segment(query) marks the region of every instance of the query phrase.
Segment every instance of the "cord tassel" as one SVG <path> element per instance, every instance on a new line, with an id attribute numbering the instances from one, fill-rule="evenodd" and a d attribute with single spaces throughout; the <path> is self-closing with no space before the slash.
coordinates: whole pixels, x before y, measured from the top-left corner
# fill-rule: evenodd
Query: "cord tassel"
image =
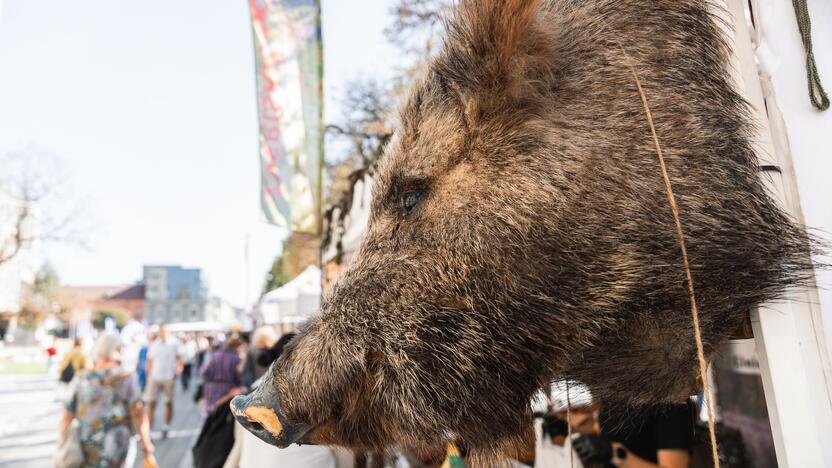
<path id="1" fill-rule="evenodd" d="M 651 132 L 653 141 L 655 146 L 668 199 L 675 222 L 677 240 L 679 244 L 687 281 L 689 297 L 691 306 L 691 315 L 694 328 L 697 356 L 699 363 L 701 379 L 703 384 L 704 401 L 708 416 L 708 426 L 712 451 L 713 464 L 714 468 L 720 468 L 715 430 L 715 425 L 712 407 L 712 397 L 708 383 L 707 370 L 707 364 L 704 353 L 693 281 L 688 258 L 679 212 L 672 189 L 671 183 L 648 103 L 636 70 L 630 61 L 629 66 L 639 93 Z"/>

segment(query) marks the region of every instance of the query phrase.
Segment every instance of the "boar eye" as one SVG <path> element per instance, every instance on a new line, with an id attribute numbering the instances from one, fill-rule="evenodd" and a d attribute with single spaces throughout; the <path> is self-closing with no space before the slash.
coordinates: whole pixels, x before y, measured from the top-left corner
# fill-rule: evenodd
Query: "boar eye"
<path id="1" fill-rule="evenodd" d="M 404 194 L 402 198 L 402 208 L 400 214 L 403 217 L 409 215 L 412 210 L 423 200 L 426 191 L 412 191 Z"/>

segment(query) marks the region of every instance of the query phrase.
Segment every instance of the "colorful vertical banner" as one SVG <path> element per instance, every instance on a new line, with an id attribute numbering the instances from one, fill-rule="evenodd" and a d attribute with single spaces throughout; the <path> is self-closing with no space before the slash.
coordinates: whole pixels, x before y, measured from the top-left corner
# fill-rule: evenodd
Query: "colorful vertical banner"
<path id="1" fill-rule="evenodd" d="M 249 0 L 254 36 L 259 126 L 259 146 L 261 165 L 261 209 L 266 221 L 295 231 L 317 233 L 319 226 L 323 162 L 322 123 L 322 54 L 319 0 Z"/>

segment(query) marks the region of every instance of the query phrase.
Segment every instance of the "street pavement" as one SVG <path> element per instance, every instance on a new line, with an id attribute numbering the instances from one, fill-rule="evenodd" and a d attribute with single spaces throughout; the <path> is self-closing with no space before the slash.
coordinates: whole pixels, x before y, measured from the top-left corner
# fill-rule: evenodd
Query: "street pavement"
<path id="1" fill-rule="evenodd" d="M 170 430 L 166 439 L 161 438 L 161 429 L 164 419 L 164 406 L 161 401 L 157 406 L 151 436 L 154 444 L 156 458 L 161 468 L 190 468 L 192 464 L 191 452 L 190 448 L 195 441 L 202 424 L 202 417 L 198 408 L 193 399 L 193 395 L 199 382 L 192 378 L 187 394 L 181 387 L 181 382 L 177 381 L 175 386 L 174 405 L 174 415 Z M 141 468 L 141 455 L 136 458 L 135 468 Z"/>
<path id="2" fill-rule="evenodd" d="M 57 429 L 63 409 L 63 393 L 56 379 L 45 374 L 29 375 L 0 375 L 0 468 L 50 468 L 57 441 Z M 174 417 L 167 439 L 162 439 L 160 431 L 164 415 L 164 404 L 157 405 L 156 425 L 152 434 L 157 460 L 161 468 L 187 468 L 191 467 L 190 447 L 195 440 L 201 425 L 202 418 L 192 397 L 197 383 L 192 381 L 190 390 L 186 394 L 177 381 L 174 404 Z M 142 468 L 140 452 L 133 462 L 134 468 Z"/>
<path id="3" fill-rule="evenodd" d="M 57 429 L 62 409 L 57 381 L 45 374 L 33 375 L 0 375 L 0 467 L 21 468 L 50 467 L 57 440 Z"/>

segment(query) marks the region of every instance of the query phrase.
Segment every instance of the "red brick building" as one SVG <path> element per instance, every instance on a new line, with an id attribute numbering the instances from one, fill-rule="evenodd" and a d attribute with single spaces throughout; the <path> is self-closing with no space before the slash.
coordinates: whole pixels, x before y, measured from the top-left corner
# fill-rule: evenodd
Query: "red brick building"
<path id="1" fill-rule="evenodd" d="M 145 318 L 145 284 L 135 284 L 95 299 L 91 302 L 92 308 L 97 310 L 112 309 L 121 309 L 129 311 L 132 317 L 136 320 L 140 322 Z"/>

